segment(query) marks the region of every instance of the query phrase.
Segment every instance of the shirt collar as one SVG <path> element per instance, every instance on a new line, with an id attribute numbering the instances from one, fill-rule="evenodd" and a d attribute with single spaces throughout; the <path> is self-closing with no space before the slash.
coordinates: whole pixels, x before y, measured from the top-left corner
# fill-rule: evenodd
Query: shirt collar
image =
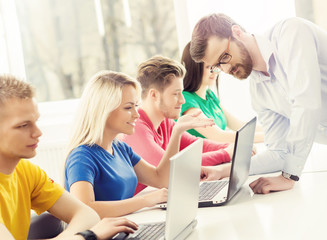
<path id="1" fill-rule="evenodd" d="M 265 62 L 268 73 L 270 72 L 270 67 L 269 62 L 271 57 L 274 57 L 273 52 L 273 47 L 270 41 L 264 36 L 254 36 L 256 40 L 258 47 L 263 58 Z M 251 74 L 251 75 L 253 78 L 257 83 L 265 81 L 270 80 L 270 76 L 267 76 L 265 75 L 261 72 L 254 70 L 253 70 Z"/>

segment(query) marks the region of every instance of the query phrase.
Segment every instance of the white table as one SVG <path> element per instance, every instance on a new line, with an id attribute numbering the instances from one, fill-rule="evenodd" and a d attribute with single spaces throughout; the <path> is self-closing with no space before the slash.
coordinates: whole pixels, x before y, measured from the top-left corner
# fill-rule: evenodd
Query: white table
<path id="1" fill-rule="evenodd" d="M 198 224 L 196 228 L 188 238 L 190 240 L 229 239 L 227 240 L 239 239 L 244 240 L 283 239 L 287 240 L 300 239 L 327 239 L 327 172 L 310 172 L 302 174 L 301 179 L 292 190 L 261 195 L 253 194 L 248 184 L 260 176 L 251 176 L 238 194 L 225 206 L 198 209 L 197 220 L 198 218 Z M 145 209 L 126 217 L 138 223 L 161 221 L 165 220 L 165 211 L 158 209 Z"/>
<path id="2" fill-rule="evenodd" d="M 304 168 L 303 173 L 308 172 L 314 172 L 327 171 L 327 145 L 322 144 L 314 143 L 311 150 L 307 160 Z"/>

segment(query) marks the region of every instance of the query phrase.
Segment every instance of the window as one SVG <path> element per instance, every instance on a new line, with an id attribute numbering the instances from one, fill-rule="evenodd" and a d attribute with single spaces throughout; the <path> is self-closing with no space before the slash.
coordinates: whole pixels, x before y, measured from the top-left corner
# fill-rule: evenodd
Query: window
<path id="1" fill-rule="evenodd" d="M 107 69 L 123 72 L 135 77 L 137 65 L 146 59 L 158 54 L 179 60 L 179 53 L 174 12 L 173 0 L 162 1 L 150 0 L 69 0 L 16 0 L 16 7 L 22 42 L 26 75 L 26 79 L 37 87 L 37 97 L 39 101 L 53 101 L 80 97 L 84 85 L 92 75 L 100 70 Z"/>

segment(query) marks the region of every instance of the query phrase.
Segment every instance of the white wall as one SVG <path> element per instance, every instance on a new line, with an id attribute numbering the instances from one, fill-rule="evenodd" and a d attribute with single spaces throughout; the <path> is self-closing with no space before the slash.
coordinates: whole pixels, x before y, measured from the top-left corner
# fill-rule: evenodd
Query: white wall
<path id="1" fill-rule="evenodd" d="M 63 178 L 64 164 L 66 156 L 66 146 L 73 123 L 73 119 L 80 99 L 75 99 L 73 100 L 69 100 L 54 102 L 49 102 L 39 103 L 38 105 L 40 113 L 40 117 L 38 125 L 43 134 L 40 138 L 39 145 L 37 149 L 37 153 L 35 158 L 31 159 L 31 161 L 38 165 L 47 172 L 48 175 L 54 180 L 59 183 L 63 183 Z"/>

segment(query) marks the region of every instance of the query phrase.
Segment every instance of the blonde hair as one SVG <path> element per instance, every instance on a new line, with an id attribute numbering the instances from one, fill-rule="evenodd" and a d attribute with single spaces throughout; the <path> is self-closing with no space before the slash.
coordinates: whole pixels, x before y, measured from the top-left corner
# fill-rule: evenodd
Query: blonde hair
<path id="1" fill-rule="evenodd" d="M 0 105 L 3 105 L 7 100 L 15 98 L 22 99 L 26 99 L 33 98 L 34 96 L 34 88 L 28 83 L 12 75 L 7 74 L 5 75 L 0 75 Z"/>
<path id="2" fill-rule="evenodd" d="M 139 84 L 136 80 L 125 74 L 106 70 L 96 73 L 87 84 L 82 95 L 73 125 L 74 125 L 71 137 L 68 145 L 67 156 L 71 153 L 72 150 L 81 145 L 92 145 L 96 143 L 101 143 L 103 139 L 103 134 L 108 116 L 121 104 L 123 86 L 132 85 L 140 94 L 140 88 Z"/>

